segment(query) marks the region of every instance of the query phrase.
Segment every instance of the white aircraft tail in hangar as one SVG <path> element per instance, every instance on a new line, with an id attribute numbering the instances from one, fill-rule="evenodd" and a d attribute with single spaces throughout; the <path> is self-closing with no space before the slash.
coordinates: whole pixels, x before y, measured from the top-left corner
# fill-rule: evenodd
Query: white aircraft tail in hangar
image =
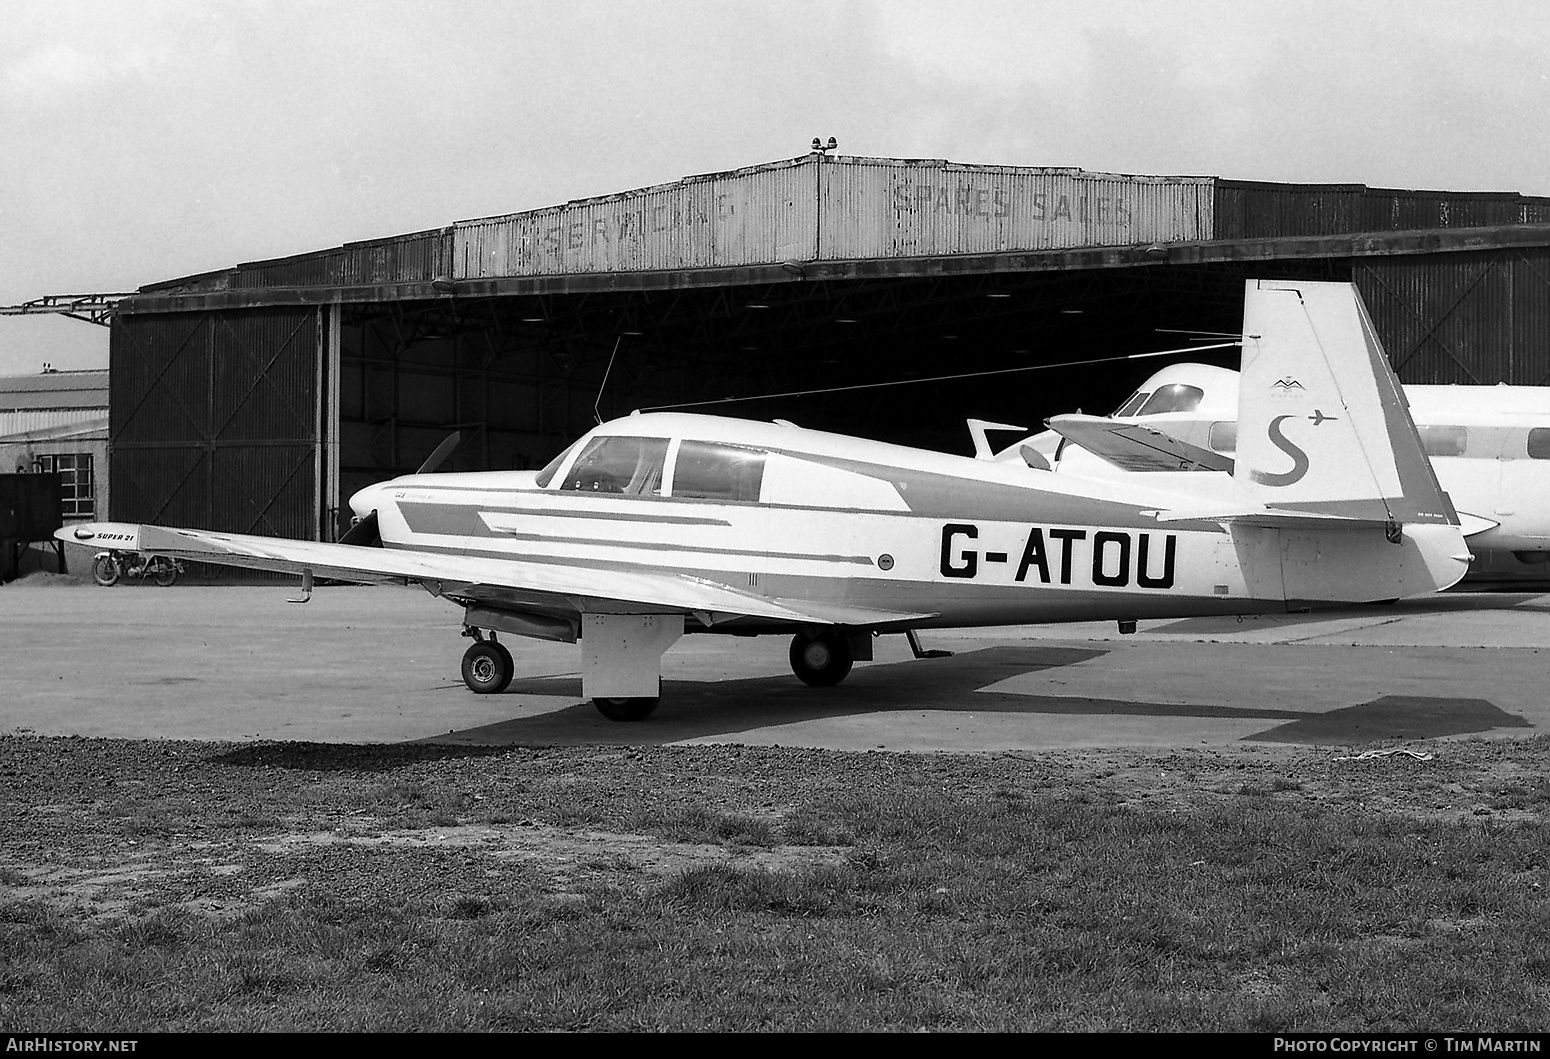
<path id="1" fill-rule="evenodd" d="M 1354 288 L 1346 284 L 1252 281 L 1246 286 L 1244 371 L 1234 474 L 1165 473 L 1108 479 L 1043 473 L 1021 463 L 949 455 L 772 423 L 676 413 L 636 414 L 597 426 L 540 471 L 406 475 L 359 491 L 350 502 L 359 522 L 340 544 L 114 523 L 66 527 L 60 537 L 196 560 L 361 582 L 415 583 L 463 608 L 464 632 L 475 640 L 462 660 L 464 681 L 477 693 L 504 691 L 514 670 L 499 633 L 580 643 L 583 692 L 612 720 L 641 720 L 658 705 L 661 656 L 684 632 L 793 635 L 789 659 L 798 678 L 811 685 L 834 685 L 870 655 L 873 635 L 924 629 L 1112 619 L 1132 628 L 1135 619 L 1273 611 L 1426 594 L 1461 578 L 1469 559 L 1454 511 L 1439 487 Z"/>
<path id="2" fill-rule="evenodd" d="M 1464 583 L 1506 586 L 1550 583 L 1550 386 L 1498 385 L 1406 385 L 1403 393 L 1438 482 L 1456 508 L 1473 560 Z M 1227 368 L 1184 362 L 1158 370 L 1110 416 L 1060 415 L 1048 420 L 1051 429 L 1007 447 L 993 458 L 1021 463 L 1036 462 L 1063 474 L 1102 477 L 1163 471 L 1209 470 L 1233 473 L 1238 455 L 1239 373 Z"/>

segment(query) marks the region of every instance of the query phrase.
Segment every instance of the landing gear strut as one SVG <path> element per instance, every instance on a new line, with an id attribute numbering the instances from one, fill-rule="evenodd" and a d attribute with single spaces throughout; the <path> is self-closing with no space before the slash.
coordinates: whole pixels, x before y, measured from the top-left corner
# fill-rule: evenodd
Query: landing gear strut
<path id="1" fill-rule="evenodd" d="M 800 632 L 794 637 L 789 652 L 790 664 L 796 676 L 809 686 L 832 686 L 841 682 L 852 670 L 854 654 L 847 636 L 837 630 L 827 629 L 817 632 Z"/>
<path id="2" fill-rule="evenodd" d="M 481 632 L 477 629 L 464 632 L 476 640 L 464 654 L 461 667 L 462 676 L 469 689 L 478 694 L 497 694 L 505 690 L 513 678 L 514 662 L 508 650 L 491 636 L 488 640 L 484 639 Z"/>

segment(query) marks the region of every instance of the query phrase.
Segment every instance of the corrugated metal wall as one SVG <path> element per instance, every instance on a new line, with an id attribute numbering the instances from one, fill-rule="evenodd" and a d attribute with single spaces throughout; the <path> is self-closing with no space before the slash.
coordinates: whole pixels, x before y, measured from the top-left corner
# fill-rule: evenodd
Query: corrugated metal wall
<path id="1" fill-rule="evenodd" d="M 318 309 L 285 308 L 178 314 L 121 315 L 115 318 L 111 343 L 110 458 L 113 488 L 112 519 L 312 539 L 318 536 L 314 467 L 317 450 L 316 380 L 322 323 Z"/>
<path id="2" fill-rule="evenodd" d="M 456 278 L 702 268 L 810 259 L 813 255 L 816 165 L 807 158 L 720 174 L 689 178 L 679 182 L 507 216 L 462 222 L 453 226 L 453 260 Z"/>
<path id="3" fill-rule="evenodd" d="M 515 215 L 459 223 L 453 227 L 453 256 L 456 278 L 727 267 L 797 261 L 986 252 L 1208 239 L 1213 205 L 1212 179 L 1111 176 L 1074 170 L 968 166 L 939 161 L 809 157 Z"/>
<path id="4" fill-rule="evenodd" d="M 821 164 L 820 258 L 829 259 L 883 258 L 1051 249 L 1084 246 L 1115 246 L 1208 239 L 1212 228 L 1212 179 L 1116 176 L 1071 169 L 1040 169 L 962 165 L 948 162 L 875 159 L 839 159 Z"/>
<path id="5" fill-rule="evenodd" d="M 1073 169 L 970 165 L 941 161 L 810 155 L 732 171 L 694 176 L 668 184 L 319 251 L 148 285 L 140 290 L 147 295 L 199 294 L 281 287 L 347 287 L 467 279 L 680 270 L 779 264 L 789 261 L 870 259 L 1342 234 L 1360 232 L 1550 223 L 1550 199 L 1516 194 L 1370 188 L 1360 184 L 1286 184 L 1214 178 L 1113 175 Z"/>
<path id="6" fill-rule="evenodd" d="M 1297 185 L 1221 180 L 1215 180 L 1214 238 L 1219 240 L 1347 234 L 1353 232 L 1449 228 L 1550 222 L 1550 200 L 1511 193 L 1469 193 L 1370 188 L 1363 185 Z"/>
<path id="7" fill-rule="evenodd" d="M 1353 275 L 1401 381 L 1415 384 L 1550 384 L 1550 247 L 1533 247 L 1411 256 L 1354 259 Z"/>
<path id="8" fill-rule="evenodd" d="M 281 287 L 316 285 L 353 286 L 386 283 L 428 282 L 450 276 L 451 228 L 446 228 L 390 238 L 350 244 L 335 249 L 276 260 L 238 265 L 231 280 L 234 287 Z"/>
<path id="9" fill-rule="evenodd" d="M 103 417 L 103 408 L 73 408 L 69 409 L 34 409 L 0 412 L 0 437 L 23 433 L 88 424 Z"/>

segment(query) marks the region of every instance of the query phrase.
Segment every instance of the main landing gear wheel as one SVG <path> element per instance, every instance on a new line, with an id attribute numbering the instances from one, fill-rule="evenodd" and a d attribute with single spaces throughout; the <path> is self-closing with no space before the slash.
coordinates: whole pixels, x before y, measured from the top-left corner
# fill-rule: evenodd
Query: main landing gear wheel
<path id="1" fill-rule="evenodd" d="M 461 669 L 463 679 L 471 691 L 480 694 L 496 694 L 504 691 L 511 681 L 514 673 L 514 663 L 509 651 L 499 642 L 488 640 L 473 643 L 464 654 Z"/>
<path id="2" fill-rule="evenodd" d="M 597 697 L 593 699 L 594 706 L 609 720 L 620 722 L 631 722 L 644 720 L 655 710 L 659 701 L 658 697 L 612 698 Z"/>
<path id="3" fill-rule="evenodd" d="M 841 682 L 851 671 L 854 659 L 848 639 L 838 631 L 826 630 L 815 633 L 798 633 L 793 639 L 789 654 L 790 664 L 796 676 L 809 686 L 832 686 Z"/>

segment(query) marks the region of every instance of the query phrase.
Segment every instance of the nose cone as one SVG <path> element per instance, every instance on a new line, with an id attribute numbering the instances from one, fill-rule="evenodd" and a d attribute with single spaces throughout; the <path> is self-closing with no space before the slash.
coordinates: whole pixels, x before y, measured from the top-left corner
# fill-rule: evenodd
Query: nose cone
<path id="1" fill-rule="evenodd" d="M 357 519 L 363 518 L 379 507 L 385 489 L 384 485 L 379 483 L 363 488 L 352 495 L 349 502 L 352 512 Z"/>

